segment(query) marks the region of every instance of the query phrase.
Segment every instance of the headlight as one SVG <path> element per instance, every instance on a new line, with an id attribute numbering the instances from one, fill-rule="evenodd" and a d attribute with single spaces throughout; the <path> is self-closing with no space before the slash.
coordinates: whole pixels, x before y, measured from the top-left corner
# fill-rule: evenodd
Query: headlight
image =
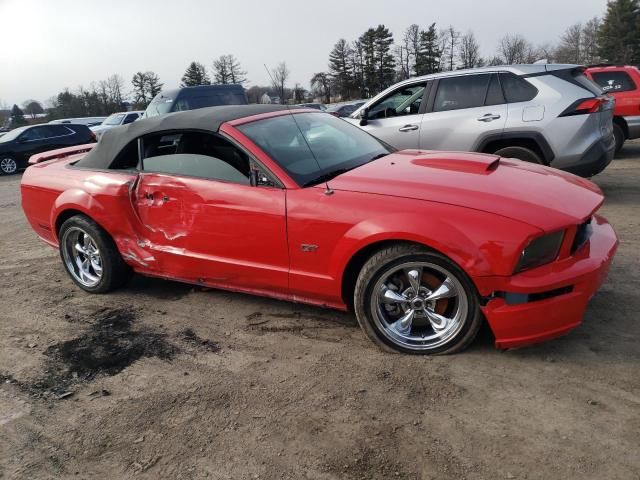
<path id="1" fill-rule="evenodd" d="M 551 262 L 558 256 L 565 232 L 559 231 L 536 238 L 529 242 L 522 252 L 515 271 L 518 272 L 545 264 Z"/>

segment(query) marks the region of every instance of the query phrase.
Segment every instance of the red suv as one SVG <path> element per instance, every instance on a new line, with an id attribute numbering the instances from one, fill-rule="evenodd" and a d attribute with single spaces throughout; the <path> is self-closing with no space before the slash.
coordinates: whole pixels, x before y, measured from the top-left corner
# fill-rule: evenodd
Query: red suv
<path id="1" fill-rule="evenodd" d="M 614 115 L 614 132 L 616 143 L 616 154 L 620 151 L 625 140 L 640 138 L 640 70 L 633 66 L 603 66 L 591 66 L 584 72 L 602 88 L 604 92 L 613 96 L 616 100 Z"/>

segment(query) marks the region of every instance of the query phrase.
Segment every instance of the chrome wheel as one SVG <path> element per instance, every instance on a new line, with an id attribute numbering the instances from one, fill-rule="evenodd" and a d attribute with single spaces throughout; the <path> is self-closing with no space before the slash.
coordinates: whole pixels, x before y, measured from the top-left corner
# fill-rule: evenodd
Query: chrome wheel
<path id="1" fill-rule="evenodd" d="M 95 241 L 90 235 L 83 230 L 77 227 L 72 227 L 65 230 L 61 242 L 62 253 L 67 269 L 74 279 L 82 285 L 89 288 L 94 287 L 99 283 L 102 277 L 103 269 L 102 257 Z"/>
<path id="2" fill-rule="evenodd" d="M 0 159 L 0 170 L 5 174 L 12 174 L 16 172 L 17 170 L 17 165 L 16 161 L 12 158 L 8 157 Z"/>
<path id="3" fill-rule="evenodd" d="M 395 266 L 384 272 L 376 283 L 371 298 L 371 309 L 374 321 L 381 333 L 389 340 L 398 346 L 417 351 L 426 351 L 441 347 L 457 335 L 463 327 L 469 311 L 469 299 L 463 285 L 453 273 L 441 266 L 426 262 L 411 262 Z"/>

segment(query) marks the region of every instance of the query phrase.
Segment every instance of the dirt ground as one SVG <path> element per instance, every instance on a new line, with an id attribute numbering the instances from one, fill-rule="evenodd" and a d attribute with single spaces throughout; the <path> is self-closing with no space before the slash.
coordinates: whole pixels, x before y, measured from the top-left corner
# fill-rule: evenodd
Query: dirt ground
<path id="1" fill-rule="evenodd" d="M 55 251 L 40 242 L 27 224 L 20 209 L 18 176 L 0 180 L 0 478 L 41 479 L 49 478 L 302 479 L 640 479 L 640 194 L 640 143 L 626 145 L 623 157 L 594 179 L 608 195 L 603 211 L 616 229 L 622 242 L 607 282 L 591 303 L 583 325 L 566 337 L 538 346 L 502 352 L 495 350 L 487 328 L 464 354 L 432 358 L 384 354 L 367 341 L 351 315 L 276 301 L 136 277 L 127 288 L 107 296 L 88 295 L 71 284 Z"/>

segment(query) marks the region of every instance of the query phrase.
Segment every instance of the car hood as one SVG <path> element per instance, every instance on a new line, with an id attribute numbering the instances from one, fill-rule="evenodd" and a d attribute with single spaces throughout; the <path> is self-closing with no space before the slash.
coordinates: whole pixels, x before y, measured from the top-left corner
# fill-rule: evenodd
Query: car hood
<path id="1" fill-rule="evenodd" d="M 105 131 L 113 128 L 117 126 L 118 125 L 96 125 L 98 126 L 89 127 L 92 132 L 96 133 Z"/>
<path id="2" fill-rule="evenodd" d="M 484 211 L 524 222 L 547 231 L 551 231 L 584 221 L 602 204 L 604 197 L 599 188 L 591 182 L 577 176 L 551 168 L 485 154 L 454 152 L 435 152 L 412 150 L 405 150 L 387 156 L 359 167 L 335 178 L 329 182 L 332 189 L 409 198 L 455 205 Z"/>

